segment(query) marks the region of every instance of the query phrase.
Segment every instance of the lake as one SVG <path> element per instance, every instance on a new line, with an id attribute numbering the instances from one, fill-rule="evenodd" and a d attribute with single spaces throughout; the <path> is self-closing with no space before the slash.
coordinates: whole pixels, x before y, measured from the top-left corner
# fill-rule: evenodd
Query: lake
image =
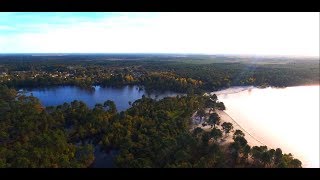
<path id="1" fill-rule="evenodd" d="M 161 99 L 165 97 L 172 97 L 178 95 L 178 93 L 170 92 L 171 91 L 163 92 L 158 92 L 152 93 L 148 95 L 144 90 L 139 90 L 139 86 L 125 86 L 120 88 L 110 87 L 106 87 L 104 88 L 99 86 L 95 86 L 93 91 L 82 89 L 78 87 L 72 86 L 56 86 L 58 87 L 28 89 L 26 95 L 30 95 L 32 94 L 39 99 L 44 106 L 55 106 L 63 104 L 65 102 L 69 103 L 75 100 L 80 100 L 84 102 L 91 108 L 95 106 L 95 104 L 105 102 L 106 100 L 110 100 L 114 101 L 117 107 L 118 111 L 123 111 L 130 107 L 129 102 L 130 100 L 132 103 L 136 100 L 139 99 L 144 95 L 151 98 L 157 99 Z"/>
<path id="2" fill-rule="evenodd" d="M 235 120 L 241 126 L 248 132 L 269 147 L 274 148 L 280 147 L 284 153 L 292 153 L 297 158 L 301 160 L 303 167 L 314 167 L 319 168 L 319 85 L 315 86 L 302 86 L 282 88 L 266 88 L 262 89 L 251 87 L 235 87 L 216 92 L 217 95 L 220 101 L 224 102 L 226 108 L 225 112 Z"/>

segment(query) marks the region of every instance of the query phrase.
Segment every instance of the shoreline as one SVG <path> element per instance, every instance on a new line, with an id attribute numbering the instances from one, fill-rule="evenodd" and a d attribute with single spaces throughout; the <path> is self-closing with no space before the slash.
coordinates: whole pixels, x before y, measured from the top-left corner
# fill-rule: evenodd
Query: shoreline
<path id="1" fill-rule="evenodd" d="M 233 141 L 232 134 L 236 129 L 240 130 L 245 134 L 245 138 L 250 146 L 252 147 L 255 146 L 266 146 L 269 148 L 274 148 L 262 142 L 252 135 L 238 124 L 233 118 L 224 111 L 222 110 L 215 110 L 215 112 L 219 115 L 220 119 L 220 125 L 217 125 L 215 126 L 221 130 L 222 130 L 221 124 L 224 122 L 227 122 L 232 123 L 233 127 L 233 129 L 228 136 L 222 139 L 221 144 L 232 143 Z M 190 129 L 190 131 L 194 130 L 195 128 L 199 127 L 205 131 L 209 131 L 212 129 L 210 125 L 202 126 L 202 123 L 205 122 L 205 118 L 202 120 L 197 119 L 196 116 L 196 111 L 192 116 L 192 125 Z M 209 109 L 206 109 L 206 113 L 209 113 Z"/>
<path id="2" fill-rule="evenodd" d="M 259 140 L 247 131 L 240 125 L 228 114 L 224 111 L 220 110 L 215 110 L 218 115 L 220 116 L 221 120 L 221 125 L 224 122 L 229 122 L 233 124 L 234 130 L 238 129 L 242 131 L 245 135 L 245 139 L 248 141 L 248 145 L 252 146 L 250 147 L 257 146 L 267 146 L 269 148 L 274 148 L 268 145 L 267 145 Z M 231 139 L 232 141 L 232 138 Z"/>
<path id="3" fill-rule="evenodd" d="M 227 112 L 232 114 L 235 118 L 234 120 L 246 129 L 250 133 L 264 144 L 271 144 L 272 146 L 267 145 L 269 149 L 272 148 L 280 148 L 286 154 L 290 153 L 302 162 L 302 167 L 312 168 L 319 167 L 318 161 L 319 153 L 317 150 L 319 147 L 318 137 L 312 137 L 317 134 L 319 125 L 319 113 L 319 104 L 316 100 L 319 95 L 319 85 L 313 84 L 305 86 L 298 86 L 283 88 L 276 88 L 254 89 L 257 91 L 248 92 L 248 90 L 237 94 L 232 94 L 229 96 L 221 95 L 217 95 L 219 100 L 226 103 L 225 106 L 229 109 L 225 111 L 227 117 Z M 303 94 L 302 104 L 308 104 L 307 106 L 295 107 L 292 98 L 293 97 Z M 303 124 L 297 125 L 298 119 L 304 119 Z M 245 134 L 245 138 L 249 141 L 249 136 Z M 219 113 L 220 118 L 225 120 L 226 119 L 221 117 L 224 116 Z M 270 109 L 266 109 L 271 105 L 275 105 Z M 239 91 L 241 89 L 236 87 L 235 91 Z M 253 141 L 250 141 L 250 144 L 257 144 Z M 307 123 L 311 125 L 309 131 Z M 272 101 L 274 97 L 276 101 Z M 310 136 L 312 139 L 308 140 Z M 228 116 L 227 120 L 230 120 Z"/>
<path id="4" fill-rule="evenodd" d="M 320 84 L 299 84 L 301 85 L 284 86 L 257 86 L 253 85 L 243 86 L 235 86 L 225 87 L 220 89 L 216 91 L 211 91 L 203 93 L 205 96 L 209 94 L 213 95 L 214 94 L 218 95 L 231 94 L 236 94 L 247 90 L 251 90 L 255 88 L 260 89 L 272 88 L 275 89 L 282 89 L 294 87 L 309 86 L 320 86 Z M 238 91 L 224 92 L 222 91 L 224 91 L 231 88 L 233 89 L 237 89 L 235 88 L 242 89 Z"/>

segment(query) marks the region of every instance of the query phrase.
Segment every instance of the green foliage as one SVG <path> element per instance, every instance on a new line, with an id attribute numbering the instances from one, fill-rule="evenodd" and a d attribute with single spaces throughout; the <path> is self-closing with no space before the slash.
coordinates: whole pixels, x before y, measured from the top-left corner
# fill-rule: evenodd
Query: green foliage
<path id="1" fill-rule="evenodd" d="M 84 55 L 76 58 L 69 56 L 59 60 L 55 57 L 54 59 L 43 57 L 23 57 L 23 62 L 20 57 L 0 57 L 0 72 L 4 72 L 7 74 L 0 77 L 0 82 L 10 87 L 38 87 L 62 85 L 74 85 L 92 91 L 92 85 L 111 86 L 138 85 L 143 86 L 147 92 L 156 91 L 171 91 L 190 94 L 200 94 L 206 91 L 213 91 L 232 86 L 249 86 L 251 85 L 261 87 L 271 86 L 280 87 L 310 84 L 319 84 L 319 62 L 302 60 L 300 61 L 289 60 L 282 64 L 266 63 L 253 63 L 245 61 L 241 63 L 237 62 L 228 62 L 218 63 L 202 64 L 191 62 L 196 60 L 188 61 L 189 59 L 182 61 L 168 61 L 160 58 L 161 61 L 147 60 L 143 57 L 139 60 L 108 61 L 99 57 L 91 57 L 94 61 L 88 61 Z M 225 109 L 224 104 L 217 104 L 219 109 Z M 33 60 L 39 58 L 39 60 Z"/>
<path id="2" fill-rule="evenodd" d="M 216 143 L 218 139 L 222 138 L 222 131 L 220 130 L 221 129 L 213 128 L 210 133 L 210 137 L 214 139 L 214 140 Z"/>
<path id="3" fill-rule="evenodd" d="M 217 113 L 213 113 L 211 114 L 210 115 L 208 121 L 207 119 L 208 124 L 215 127 L 215 126 L 220 124 L 220 118 L 218 114 Z"/>
<path id="4" fill-rule="evenodd" d="M 225 134 L 229 134 L 231 130 L 232 131 L 233 130 L 233 126 L 232 123 L 228 122 L 225 122 L 221 125 L 225 133 Z"/>
<path id="5" fill-rule="evenodd" d="M 36 97 L 19 95 L 15 91 L 4 86 L 0 86 L 0 113 L 0 167 L 26 167 L 30 168 L 41 167 L 74 167 L 79 168 L 91 166 L 94 160 L 94 147 L 99 144 L 105 150 L 118 150 L 114 163 L 116 167 L 180 167 L 184 168 L 195 167 L 301 167 L 301 162 L 290 154 L 282 154 L 281 149 L 269 150 L 265 147 L 249 147 L 242 131 L 236 130 L 233 136 L 233 142 L 226 147 L 218 140 L 224 137 L 222 131 L 217 127 L 213 128 L 209 133 L 199 127 L 190 132 L 190 118 L 194 112 L 204 107 L 207 97 L 195 95 L 168 97 L 158 101 L 145 97 L 134 102 L 128 110 L 118 113 L 114 102 L 108 101 L 102 104 L 97 104 L 93 109 L 89 109 L 86 104 L 80 101 L 75 101 L 57 106 L 44 108 Z M 214 125 L 219 124 L 219 116 L 213 112 L 208 120 Z M 232 124 L 223 123 L 222 127 L 226 135 L 232 128 Z M 253 158 L 253 162 L 248 161 L 249 157 Z M 216 107 L 217 101 L 212 105 Z"/>
<path id="6" fill-rule="evenodd" d="M 201 117 L 202 119 L 206 114 L 205 109 L 201 107 L 197 112 L 197 116 Z"/>
<path id="7" fill-rule="evenodd" d="M 64 125 L 62 120 L 58 118 L 57 120 L 53 117 L 57 117 L 59 112 L 55 112 L 51 115 L 47 113 L 36 98 L 32 97 L 27 97 L 18 95 L 11 90 L 4 87 L 0 87 L 0 91 L 4 92 L 4 94 L 10 94 L 18 99 L 8 97 L 0 98 L 0 101 L 7 103 L 6 107 L 0 107 L 2 112 L 0 118 L 0 130 L 1 134 L 0 139 L 0 163 L 1 167 L 87 167 L 93 160 L 93 150 L 87 147 L 86 153 L 81 155 L 81 157 L 76 157 L 75 154 L 85 147 L 75 145 L 69 142 L 69 138 L 64 128 Z"/>
<path id="8" fill-rule="evenodd" d="M 116 166 L 121 167 L 301 167 L 301 162 L 290 154 L 284 154 L 279 148 L 275 150 L 264 147 L 249 147 L 242 131 L 236 130 L 233 135 L 233 142 L 226 147 L 217 142 L 223 136 L 221 130 L 215 127 L 220 124 L 220 117 L 215 113 L 211 114 L 206 123 L 215 126 L 211 132 L 207 132 L 199 127 L 190 132 L 190 118 L 196 110 L 199 117 L 206 117 L 205 108 L 209 108 L 211 113 L 214 109 L 225 110 L 224 102 L 219 102 L 216 95 L 205 97 L 200 95 L 205 91 L 212 91 L 231 86 L 274 86 L 279 87 L 319 83 L 319 61 L 302 61 L 286 60 L 284 64 L 272 64 L 275 60 L 261 60 L 262 63 L 253 63 L 248 60 L 243 60 L 236 62 L 217 59 L 213 60 L 206 56 L 192 56 L 185 58 L 152 57 L 137 55 L 120 55 L 121 61 L 108 61 L 104 55 L 91 56 L 87 55 L 72 55 L 57 57 L 9 56 L 0 56 L 0 77 L 0 167 L 88 167 L 94 161 L 93 146 L 100 144 L 105 150 L 116 149 L 119 153 L 115 161 Z M 93 91 L 93 85 L 110 86 L 139 85 L 140 89 L 144 88 L 147 92 L 168 90 L 189 94 L 185 97 L 165 98 L 159 101 L 144 97 L 134 102 L 129 102 L 131 108 L 124 112 L 118 113 L 114 102 L 108 100 L 102 104 L 97 104 L 93 109 L 89 109 L 85 103 L 78 101 L 57 106 L 44 108 L 36 98 L 20 95 L 12 88 L 41 87 L 55 86 L 58 85 L 73 85 Z M 223 123 L 221 127 L 226 137 L 233 129 L 232 123 Z"/>

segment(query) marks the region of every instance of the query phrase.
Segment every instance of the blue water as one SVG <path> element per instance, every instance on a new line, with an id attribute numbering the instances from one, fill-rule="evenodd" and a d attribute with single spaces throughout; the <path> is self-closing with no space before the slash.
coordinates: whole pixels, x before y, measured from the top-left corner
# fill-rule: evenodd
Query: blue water
<path id="1" fill-rule="evenodd" d="M 63 104 L 65 102 L 69 103 L 75 100 L 79 100 L 85 102 L 91 109 L 98 103 L 102 103 L 108 100 L 114 101 L 117 107 L 118 111 L 122 111 L 127 109 L 130 107 L 129 102 L 130 101 L 133 103 L 135 100 L 140 99 L 143 95 L 156 99 L 161 99 L 165 97 L 172 97 L 178 95 L 178 93 L 168 92 L 162 92 L 152 93 L 148 95 L 144 90 L 139 90 L 138 86 L 125 86 L 120 88 L 108 87 L 103 88 L 99 86 L 95 86 L 93 91 L 82 89 L 78 87 L 72 86 L 57 86 L 59 87 L 45 88 L 40 88 L 30 89 L 26 90 L 26 95 L 32 95 L 38 98 L 44 106 L 55 106 Z"/>

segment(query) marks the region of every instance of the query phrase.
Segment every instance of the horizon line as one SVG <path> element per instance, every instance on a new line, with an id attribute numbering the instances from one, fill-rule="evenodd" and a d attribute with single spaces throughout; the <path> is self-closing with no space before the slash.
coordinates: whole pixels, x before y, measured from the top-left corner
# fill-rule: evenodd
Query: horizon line
<path id="1" fill-rule="evenodd" d="M 186 53 L 158 52 L 111 52 L 13 52 L 8 53 L 0 52 L 0 55 L 16 55 L 14 54 L 20 55 L 27 54 L 25 55 L 40 54 L 48 54 L 52 55 L 56 54 L 63 55 L 82 54 L 108 54 L 118 54 L 116 55 L 125 54 L 144 54 L 153 55 L 151 54 L 158 55 L 186 55 L 184 56 L 191 55 L 196 55 L 215 56 L 227 56 L 246 57 L 265 57 L 292 58 L 319 58 L 319 56 L 301 55 L 273 55 L 253 54 L 222 54 L 216 53 L 218 54 L 200 53 Z"/>

